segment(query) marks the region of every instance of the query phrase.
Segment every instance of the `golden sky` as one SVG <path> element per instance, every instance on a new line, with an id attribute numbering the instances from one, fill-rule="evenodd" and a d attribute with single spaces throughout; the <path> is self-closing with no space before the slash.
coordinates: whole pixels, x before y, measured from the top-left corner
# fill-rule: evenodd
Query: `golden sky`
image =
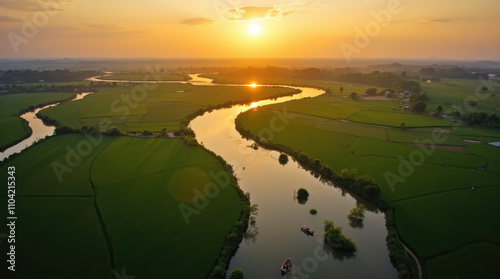
<path id="1" fill-rule="evenodd" d="M 500 60 L 500 0 L 455 1 L 447 0 L 356 0 L 348 1 L 326 0 L 320 1 L 310 0 L 259 0 L 253 1 L 233 0 L 66 0 L 0 0 L 0 58 L 90 57 L 235 58 L 410 58 L 475 59 Z M 247 30 L 251 24 L 257 24 L 260 28 L 260 34 L 252 34 Z"/>

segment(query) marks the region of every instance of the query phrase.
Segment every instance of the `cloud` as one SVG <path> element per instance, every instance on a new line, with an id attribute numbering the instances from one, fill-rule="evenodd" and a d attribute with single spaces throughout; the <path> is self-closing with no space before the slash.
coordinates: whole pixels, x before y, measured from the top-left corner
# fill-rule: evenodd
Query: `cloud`
<path id="1" fill-rule="evenodd" d="M 8 16 L 0 15 L 0 22 L 22 22 L 22 20 L 17 18 L 15 18 Z"/>
<path id="2" fill-rule="evenodd" d="M 228 14 L 229 12 L 229 19 L 232 20 L 247 20 L 260 19 L 269 17 L 268 14 L 275 14 L 280 13 L 272 8 L 274 7 L 265 7 L 249 6 L 246 6 L 242 7 L 229 9 Z"/>
<path id="3" fill-rule="evenodd" d="M 0 0 L 0 7 L 8 10 L 25 11 L 43 11 L 48 8 L 50 11 L 65 11 L 64 6 L 74 1 L 72 0 L 15 0 Z"/>
<path id="4" fill-rule="evenodd" d="M 300 11 L 310 8 L 318 6 L 321 2 L 316 2 L 310 5 L 308 1 L 303 0 L 290 3 L 273 6 L 246 6 L 229 8 L 223 12 L 224 18 L 228 20 L 233 20 L 244 21 L 261 19 L 278 18 L 282 18 L 289 15 L 294 14 Z"/>
<path id="5" fill-rule="evenodd" d="M 124 29 L 124 27 L 113 24 L 87 24 L 85 25 L 84 25 L 83 29 L 86 29 L 92 31 L 120 31 Z"/>
<path id="6" fill-rule="evenodd" d="M 200 25 L 213 23 L 216 20 L 213 20 L 205 18 L 189 18 L 191 19 L 186 19 L 180 22 L 180 23 L 188 25 Z"/>
<path id="7" fill-rule="evenodd" d="M 132 30 L 125 27 L 113 24 L 88 23 L 83 25 L 73 26 L 53 26 L 49 28 L 55 32 L 61 32 L 69 34 L 129 34 L 146 33 L 147 31 L 136 30 Z"/>
<path id="8" fill-rule="evenodd" d="M 449 22 L 452 20 L 448 19 L 442 18 L 426 17 L 428 18 L 424 18 L 419 21 L 420 24 L 437 23 Z"/>

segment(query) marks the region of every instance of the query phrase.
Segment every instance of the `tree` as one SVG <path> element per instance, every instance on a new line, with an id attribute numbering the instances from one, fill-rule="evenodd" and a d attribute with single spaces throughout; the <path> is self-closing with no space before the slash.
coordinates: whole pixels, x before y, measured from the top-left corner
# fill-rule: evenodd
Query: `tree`
<path id="1" fill-rule="evenodd" d="M 375 88 L 370 88 L 366 90 L 365 94 L 369 96 L 375 96 L 377 92 L 377 89 Z"/>
<path id="2" fill-rule="evenodd" d="M 114 128 L 113 128 L 109 130 L 106 131 L 105 134 L 111 136 L 120 136 L 121 134 L 120 129 L 119 131 L 116 127 Z"/>
<path id="3" fill-rule="evenodd" d="M 154 134 L 152 132 L 148 130 L 144 130 L 142 133 L 143 136 L 151 136 Z"/>
<path id="4" fill-rule="evenodd" d="M 485 85 L 484 87 L 483 85 L 482 90 L 484 92 L 488 91 L 488 89 Z"/>
<path id="5" fill-rule="evenodd" d="M 442 106 L 440 104 L 436 109 L 434 115 L 436 117 L 438 117 L 442 114 L 443 110 Z"/>
<path id="6" fill-rule="evenodd" d="M 285 165 L 288 161 L 289 160 L 287 155 L 285 154 L 280 154 L 279 159 L 279 163 L 283 165 Z"/>
<path id="7" fill-rule="evenodd" d="M 244 274 L 242 269 L 237 268 L 233 270 L 230 274 L 230 279 L 242 279 L 244 278 Z"/>
<path id="8" fill-rule="evenodd" d="M 352 92 L 351 95 L 351 99 L 353 100 L 357 100 L 357 93 L 356 92 Z"/>
<path id="9" fill-rule="evenodd" d="M 418 112 L 419 113 L 424 112 L 426 108 L 426 104 L 424 102 L 420 101 L 419 101 L 415 103 L 411 106 L 411 110 L 414 112 Z"/>
<path id="10" fill-rule="evenodd" d="M 307 199 L 309 195 L 308 191 L 306 189 L 302 188 L 300 188 L 297 192 L 297 196 L 298 198 Z"/>
<path id="11" fill-rule="evenodd" d="M 348 213 L 348 218 L 352 221 L 361 221 L 364 219 L 364 215 L 366 210 L 366 207 L 365 206 L 361 204 L 357 204 L 355 208 L 351 209 L 349 215 Z"/>
<path id="12" fill-rule="evenodd" d="M 406 130 L 406 127 L 404 122 L 402 122 L 400 126 L 401 130 L 404 131 Z"/>
<path id="13" fill-rule="evenodd" d="M 300 188 L 297 192 L 297 199 L 299 203 L 300 204 L 304 204 L 306 203 L 309 196 L 309 194 L 307 190 L 303 188 Z"/>
<path id="14" fill-rule="evenodd" d="M 428 68 L 422 68 L 419 72 L 420 75 L 427 76 L 432 76 L 436 75 L 436 71 L 435 69 L 431 67 L 426 67 Z"/>
<path id="15" fill-rule="evenodd" d="M 342 86 L 341 85 L 340 90 L 341 96 L 343 92 L 343 90 L 344 90 Z"/>
<path id="16" fill-rule="evenodd" d="M 342 234 L 342 226 L 336 226 L 332 221 L 326 220 L 324 222 L 324 240 L 327 244 L 333 248 L 338 249 L 349 251 L 356 251 L 356 243 L 350 238 Z"/>
<path id="17" fill-rule="evenodd" d="M 332 92 L 329 87 L 325 92 L 325 94 L 330 95 L 332 95 Z"/>

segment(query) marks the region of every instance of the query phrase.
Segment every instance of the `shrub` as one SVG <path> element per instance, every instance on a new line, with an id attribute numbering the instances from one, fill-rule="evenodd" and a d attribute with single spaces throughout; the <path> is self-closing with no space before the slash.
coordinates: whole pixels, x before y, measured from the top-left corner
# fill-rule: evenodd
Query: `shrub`
<path id="1" fill-rule="evenodd" d="M 309 212 L 310 214 L 315 215 L 317 214 L 317 210 L 315 209 L 311 209 Z"/>
<path id="2" fill-rule="evenodd" d="M 237 268 L 233 270 L 230 274 L 230 279 L 242 279 L 244 278 L 244 274 L 242 269 Z"/>
<path id="3" fill-rule="evenodd" d="M 419 101 L 415 103 L 411 106 L 411 110 L 414 112 L 420 112 L 418 113 L 424 112 L 426 108 L 426 104 L 422 101 Z"/>
<path id="4" fill-rule="evenodd" d="M 148 130 L 144 130 L 142 133 L 143 136 L 151 136 L 154 134 L 152 132 Z"/>
<path id="5" fill-rule="evenodd" d="M 225 268 L 223 266 L 217 265 L 213 270 L 211 278 L 218 279 L 220 278 L 221 279 L 225 278 Z"/>
<path id="6" fill-rule="evenodd" d="M 324 240 L 327 244 L 333 248 L 348 251 L 356 251 L 356 245 L 355 241 L 348 237 L 342 234 L 342 227 L 334 225 L 333 221 L 325 220 L 324 223 Z"/>
<path id="7" fill-rule="evenodd" d="M 280 153 L 279 160 L 280 164 L 285 165 L 288 161 L 289 160 L 287 155 L 282 153 L 281 155 Z"/>
<path id="8" fill-rule="evenodd" d="M 366 208 L 365 206 L 361 204 L 357 204 L 355 208 L 351 209 L 349 215 L 348 213 L 348 218 L 352 221 L 362 221 L 364 218 L 364 216 Z"/>
<path id="9" fill-rule="evenodd" d="M 302 188 L 300 188 L 297 192 L 297 198 L 300 199 L 307 199 L 309 195 L 308 191 L 306 189 Z"/>

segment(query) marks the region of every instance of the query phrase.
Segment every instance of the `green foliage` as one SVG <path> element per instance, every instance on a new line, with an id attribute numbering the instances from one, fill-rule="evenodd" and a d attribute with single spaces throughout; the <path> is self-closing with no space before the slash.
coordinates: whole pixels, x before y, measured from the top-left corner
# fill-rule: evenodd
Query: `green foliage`
<path id="1" fill-rule="evenodd" d="M 288 161 L 289 160 L 287 155 L 282 153 L 281 155 L 280 153 L 279 159 L 279 163 L 283 165 L 285 165 Z"/>
<path id="2" fill-rule="evenodd" d="M 144 130 L 142 133 L 143 136 L 151 136 L 154 134 L 152 132 L 148 130 Z"/>
<path id="3" fill-rule="evenodd" d="M 436 109 L 434 115 L 435 117 L 439 117 L 442 113 L 443 112 L 443 108 L 440 104 Z"/>
<path id="4" fill-rule="evenodd" d="M 422 101 L 419 101 L 417 102 L 413 104 L 412 103 L 411 109 L 414 113 L 415 112 L 421 113 L 425 111 L 427 105 Z"/>
<path id="5" fill-rule="evenodd" d="M 312 215 L 316 215 L 317 214 L 317 210 L 315 209 L 310 209 L 309 213 Z"/>
<path id="6" fill-rule="evenodd" d="M 112 136 L 116 136 L 114 137 L 122 135 L 122 132 L 117 128 L 113 128 L 109 130 L 107 130 L 103 133 L 106 135 Z"/>
<path id="7" fill-rule="evenodd" d="M 297 198 L 300 199 L 307 199 L 309 196 L 309 194 L 307 190 L 303 188 L 299 188 L 301 189 L 298 189 L 297 194 Z"/>
<path id="8" fill-rule="evenodd" d="M 324 223 L 324 239 L 327 244 L 331 247 L 335 249 L 343 250 L 348 251 L 356 251 L 356 243 L 350 238 L 342 234 L 342 227 L 334 225 L 333 221 L 325 220 Z"/>
<path id="9" fill-rule="evenodd" d="M 366 95 L 371 96 L 375 96 L 377 92 L 377 88 L 370 88 L 366 90 L 365 93 Z"/>
<path id="10" fill-rule="evenodd" d="M 352 92 L 351 95 L 350 94 L 352 100 L 357 100 L 358 97 L 356 92 Z"/>
<path id="11" fill-rule="evenodd" d="M 348 218 L 352 221 L 361 221 L 364 219 L 364 215 L 366 210 L 366 207 L 362 204 L 357 204 L 355 208 L 351 209 L 349 215 L 348 213 Z"/>
<path id="12" fill-rule="evenodd" d="M 18 82 L 27 83 L 38 83 L 41 79 L 45 82 L 54 82 L 77 81 L 81 81 L 87 78 L 99 75 L 102 72 L 98 71 L 70 71 L 66 69 L 59 69 L 52 71 L 49 70 L 45 71 L 41 71 L 26 69 L 28 70 L 10 70 L 3 72 L 0 78 L 0 83 L 14 83 Z"/>
<path id="13" fill-rule="evenodd" d="M 211 276 L 209 277 L 212 279 L 224 279 L 225 277 L 226 271 L 225 267 L 218 265 L 213 269 Z"/>
<path id="14" fill-rule="evenodd" d="M 244 279 L 244 274 L 242 269 L 236 268 L 230 273 L 230 279 Z"/>

